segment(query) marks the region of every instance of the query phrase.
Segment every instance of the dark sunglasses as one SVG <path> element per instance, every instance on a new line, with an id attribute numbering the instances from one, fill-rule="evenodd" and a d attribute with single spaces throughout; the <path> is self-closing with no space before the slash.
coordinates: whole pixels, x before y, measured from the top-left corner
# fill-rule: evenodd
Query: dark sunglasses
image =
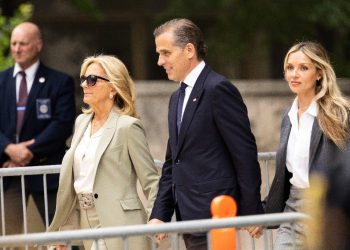
<path id="1" fill-rule="evenodd" d="M 111 82 L 107 79 L 96 75 L 90 75 L 86 77 L 87 76 L 82 75 L 80 78 L 81 86 L 85 80 L 87 81 L 87 85 L 90 87 L 94 86 L 96 83 L 98 78 L 106 81 Z"/>

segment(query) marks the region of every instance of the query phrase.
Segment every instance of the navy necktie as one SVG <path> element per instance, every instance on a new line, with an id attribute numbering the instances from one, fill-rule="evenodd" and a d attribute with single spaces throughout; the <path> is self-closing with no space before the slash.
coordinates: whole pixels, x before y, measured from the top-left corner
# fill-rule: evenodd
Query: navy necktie
<path id="1" fill-rule="evenodd" d="M 28 98 L 27 85 L 26 79 L 25 77 L 26 75 L 24 71 L 20 71 L 19 74 L 23 75 L 22 76 L 19 89 L 19 94 L 17 106 L 17 137 L 19 141 L 19 138 L 22 126 L 24 115 L 26 107 L 27 99 Z"/>
<path id="2" fill-rule="evenodd" d="M 181 84 L 179 96 L 177 111 L 177 131 L 179 135 L 181 125 L 182 117 L 182 112 L 184 100 L 185 94 L 185 90 L 187 86 L 188 85 L 183 82 L 181 82 Z"/>

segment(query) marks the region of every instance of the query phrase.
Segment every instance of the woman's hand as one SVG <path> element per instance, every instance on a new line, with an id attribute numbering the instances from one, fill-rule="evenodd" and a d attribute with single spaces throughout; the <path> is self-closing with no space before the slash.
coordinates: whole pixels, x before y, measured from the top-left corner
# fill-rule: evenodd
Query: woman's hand
<path id="1" fill-rule="evenodd" d="M 54 247 L 58 250 L 67 250 L 68 249 L 66 245 L 57 245 Z"/>
<path id="2" fill-rule="evenodd" d="M 246 229 L 249 233 L 252 238 L 256 238 L 259 239 L 261 235 L 262 237 L 263 233 L 263 229 L 262 226 L 254 226 L 250 227 L 247 227 Z"/>
<path id="3" fill-rule="evenodd" d="M 168 238 L 168 234 L 159 234 L 155 235 L 154 239 L 156 243 L 160 244 L 164 239 Z M 164 222 L 158 219 L 155 218 L 151 220 L 148 223 L 148 225 L 156 224 L 160 224 L 164 223 Z M 153 236 L 149 235 L 150 238 L 153 238 L 151 237 Z"/>

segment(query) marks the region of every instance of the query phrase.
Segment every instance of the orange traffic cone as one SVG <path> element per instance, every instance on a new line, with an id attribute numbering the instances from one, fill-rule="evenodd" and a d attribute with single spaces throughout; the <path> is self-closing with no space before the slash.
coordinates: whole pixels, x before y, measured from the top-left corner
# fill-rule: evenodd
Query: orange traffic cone
<path id="1" fill-rule="evenodd" d="M 237 249 L 236 238 L 236 228 L 226 228 L 224 229 L 215 229 L 211 230 L 211 236 L 212 250 L 233 250 Z M 237 212 L 237 206 L 235 201 L 231 196 L 222 195 L 213 199 L 211 206 L 211 211 L 214 219 L 223 218 L 235 217 Z"/>

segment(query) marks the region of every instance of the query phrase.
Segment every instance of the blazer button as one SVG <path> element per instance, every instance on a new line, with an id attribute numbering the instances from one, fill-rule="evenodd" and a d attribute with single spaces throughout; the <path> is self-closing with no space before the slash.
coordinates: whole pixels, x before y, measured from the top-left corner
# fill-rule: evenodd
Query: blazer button
<path id="1" fill-rule="evenodd" d="M 179 164 L 180 162 L 180 160 L 178 158 L 175 162 L 175 164 Z"/>
<path id="2" fill-rule="evenodd" d="M 98 194 L 96 192 L 94 195 L 95 196 L 93 197 L 97 199 L 98 198 Z"/>

